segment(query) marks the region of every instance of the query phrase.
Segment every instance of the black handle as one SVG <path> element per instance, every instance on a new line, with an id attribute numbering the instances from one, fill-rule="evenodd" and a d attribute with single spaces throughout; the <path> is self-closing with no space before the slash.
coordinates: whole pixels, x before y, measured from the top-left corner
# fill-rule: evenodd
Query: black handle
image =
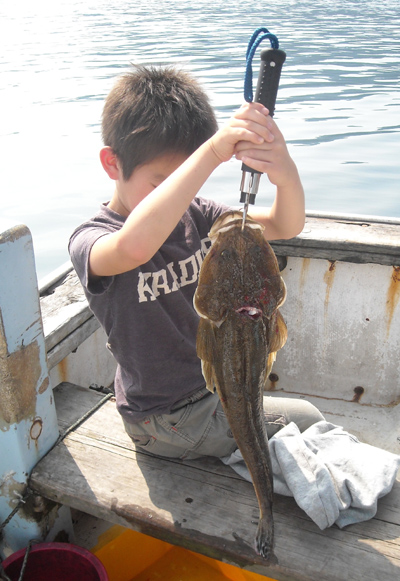
<path id="1" fill-rule="evenodd" d="M 279 49 L 265 49 L 261 51 L 260 56 L 261 60 L 258 81 L 256 90 L 255 101 L 263 104 L 269 111 L 271 118 L 274 114 L 276 101 L 280 78 L 282 67 L 286 58 L 286 53 Z"/>
<path id="2" fill-rule="evenodd" d="M 261 61 L 259 74 L 255 97 L 255 101 L 263 104 L 269 111 L 271 118 L 274 113 L 281 72 L 284 63 L 286 58 L 286 53 L 279 49 L 271 49 L 263 49 L 260 54 Z M 255 173 L 260 173 L 244 164 L 242 164 L 242 171 L 249 171 Z"/>

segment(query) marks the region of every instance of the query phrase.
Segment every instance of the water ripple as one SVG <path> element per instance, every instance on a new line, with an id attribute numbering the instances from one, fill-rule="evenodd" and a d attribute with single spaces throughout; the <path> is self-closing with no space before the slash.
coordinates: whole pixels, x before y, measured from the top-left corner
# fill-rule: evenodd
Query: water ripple
<path id="1" fill-rule="evenodd" d="M 86 209 L 109 196 L 109 183 L 101 176 L 97 156 L 102 102 L 116 77 L 133 63 L 152 65 L 175 64 L 193 72 L 210 94 L 219 122 L 223 123 L 242 102 L 246 47 L 250 35 L 257 26 L 266 26 L 277 35 L 287 56 L 282 75 L 276 110 L 276 119 L 284 133 L 300 171 L 307 193 L 307 205 L 310 209 L 400 216 L 400 172 L 398 160 L 400 125 L 399 67 L 400 55 L 400 13 L 398 0 L 335 0 L 269 0 L 268 7 L 254 0 L 195 0 L 149 0 L 140 3 L 78 0 L 38 0 L 34 2 L 17 0 L 0 5 L 0 93 L 3 115 L 0 131 L 0 155 L 9 172 L 3 172 L 3 188 L 10 194 L 2 215 L 29 223 L 34 234 L 39 253 L 39 269 L 46 244 L 48 213 L 62 214 L 65 233 L 86 216 Z M 219 170 L 204 189 L 204 194 L 236 204 L 239 169 L 233 161 Z M 65 256 L 66 239 L 61 237 L 59 243 Z M 264 202 L 271 197 L 266 183 Z M 82 200 L 80 209 L 76 207 L 76 199 Z M 254 76 L 259 68 L 255 57 Z M 21 158 L 25 167 L 21 176 Z M 43 159 L 46 167 L 43 180 Z"/>

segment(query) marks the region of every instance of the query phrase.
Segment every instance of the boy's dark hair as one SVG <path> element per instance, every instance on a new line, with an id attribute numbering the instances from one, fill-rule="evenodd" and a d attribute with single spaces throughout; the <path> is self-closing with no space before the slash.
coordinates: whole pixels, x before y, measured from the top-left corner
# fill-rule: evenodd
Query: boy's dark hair
<path id="1" fill-rule="evenodd" d="M 121 163 L 124 180 L 128 180 L 137 166 L 150 161 L 167 152 L 175 152 L 190 155 L 217 131 L 217 122 L 208 98 L 196 80 L 187 73 L 171 67 L 153 67 L 135 66 L 133 71 L 120 77 L 105 101 L 102 118 L 102 133 L 104 144 L 112 148 Z"/>

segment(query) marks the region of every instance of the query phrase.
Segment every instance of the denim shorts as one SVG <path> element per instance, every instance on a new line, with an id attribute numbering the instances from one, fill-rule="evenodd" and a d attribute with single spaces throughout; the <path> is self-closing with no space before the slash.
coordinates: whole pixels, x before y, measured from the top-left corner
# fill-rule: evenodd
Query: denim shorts
<path id="1" fill-rule="evenodd" d="M 129 423 L 124 420 L 125 429 L 137 447 L 150 453 L 159 456 L 184 459 L 194 459 L 204 456 L 210 456 L 221 457 L 229 455 L 235 451 L 237 447 L 222 407 L 217 393 L 212 393 L 204 387 L 190 396 L 182 400 L 175 405 L 169 414 L 151 415 L 136 423 Z M 296 423 L 302 432 L 314 423 L 324 419 L 322 415 L 315 406 L 304 400 L 264 396 L 264 414 L 268 438 L 272 437 L 277 431 L 292 421 Z"/>

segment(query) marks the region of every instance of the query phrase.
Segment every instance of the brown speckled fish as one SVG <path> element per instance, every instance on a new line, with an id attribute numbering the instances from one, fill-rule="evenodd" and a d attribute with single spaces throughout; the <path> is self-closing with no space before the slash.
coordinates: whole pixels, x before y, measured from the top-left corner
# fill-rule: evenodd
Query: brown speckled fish
<path id="1" fill-rule="evenodd" d="M 203 263 L 194 300 L 195 309 L 201 317 L 197 337 L 197 352 L 202 361 L 202 369 L 208 388 L 213 392 L 216 387 L 234 437 L 250 472 L 260 508 L 260 518 L 256 535 L 256 551 L 268 560 L 273 555 L 273 519 L 272 512 L 273 480 L 263 410 L 263 390 L 277 352 L 286 342 L 287 332 L 285 323 L 278 309 L 284 302 L 286 291 L 273 250 L 263 237 L 263 226 L 248 218 L 242 231 L 242 214 L 238 212 L 227 212 L 217 219 L 210 232 L 212 245 Z"/>

